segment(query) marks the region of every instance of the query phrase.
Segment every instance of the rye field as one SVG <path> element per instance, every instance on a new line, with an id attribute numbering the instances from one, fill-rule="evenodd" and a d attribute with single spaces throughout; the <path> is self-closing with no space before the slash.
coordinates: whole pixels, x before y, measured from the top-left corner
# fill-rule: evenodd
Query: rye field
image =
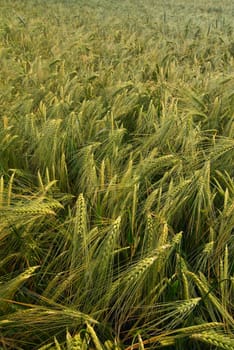
<path id="1" fill-rule="evenodd" d="M 234 350 L 234 71 L 234 4 L 232 0 L 217 1 L 166 0 L 0 0 L 0 350 L 141 350 L 145 349 L 186 350 Z"/>

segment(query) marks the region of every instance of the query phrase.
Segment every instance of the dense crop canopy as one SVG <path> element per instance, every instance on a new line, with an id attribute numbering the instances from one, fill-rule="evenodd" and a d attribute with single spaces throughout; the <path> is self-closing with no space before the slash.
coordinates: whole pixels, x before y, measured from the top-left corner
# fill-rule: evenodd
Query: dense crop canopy
<path id="1" fill-rule="evenodd" d="M 234 74 L 233 0 L 220 1 L 106 0 L 0 0 L 0 329 L 0 349 L 63 349 L 98 350 L 165 349 L 172 350 L 234 349 L 234 309 L 233 305 L 234 291 Z"/>

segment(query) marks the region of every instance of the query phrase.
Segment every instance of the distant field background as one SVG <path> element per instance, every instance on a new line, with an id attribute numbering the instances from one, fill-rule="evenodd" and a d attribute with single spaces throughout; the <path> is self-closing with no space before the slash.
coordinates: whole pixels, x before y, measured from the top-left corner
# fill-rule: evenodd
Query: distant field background
<path id="1" fill-rule="evenodd" d="M 110 1 L 104 0 L 78 1 L 0 0 L 0 349 L 113 350 L 155 349 L 178 350 L 234 349 L 234 136 L 234 1 L 170 1 L 142 0 Z"/>

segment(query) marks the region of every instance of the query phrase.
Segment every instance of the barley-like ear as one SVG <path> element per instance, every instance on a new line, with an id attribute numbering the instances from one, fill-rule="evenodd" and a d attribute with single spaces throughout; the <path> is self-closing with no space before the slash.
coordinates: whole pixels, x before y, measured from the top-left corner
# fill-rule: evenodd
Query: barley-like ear
<path id="1" fill-rule="evenodd" d="M 103 348 L 94 329 L 89 323 L 86 323 L 87 330 L 91 338 L 93 343 L 95 346 L 95 350 L 103 350 Z"/>
<path id="2" fill-rule="evenodd" d="M 171 332 L 169 333 L 176 333 L 181 334 L 181 333 L 187 336 L 195 333 L 199 333 L 204 331 L 216 329 L 223 329 L 224 325 L 223 323 L 219 322 L 206 322 L 197 325 L 185 327 L 179 328 L 178 330 L 174 330 Z"/>
<path id="3" fill-rule="evenodd" d="M 195 274 L 189 271 L 186 271 L 186 274 L 192 278 L 204 298 L 204 303 L 205 303 L 210 314 L 214 322 L 216 319 L 214 312 L 215 311 L 219 313 L 223 318 L 223 319 L 231 325 L 233 326 L 234 322 L 233 318 L 229 313 L 224 307 L 219 300 L 211 291 L 211 289 L 204 275 L 200 273 L 200 278 Z M 207 302 L 207 298 L 210 301 L 214 308 L 214 310 L 209 305 Z"/>
<path id="4" fill-rule="evenodd" d="M 156 328 L 158 329 L 165 328 L 166 332 L 171 334 L 172 330 L 179 331 L 178 325 L 181 324 L 183 325 L 183 321 L 191 315 L 193 311 L 198 305 L 202 298 L 190 298 L 192 299 L 168 303 L 158 303 L 156 308 L 152 307 L 147 308 L 145 305 L 145 317 L 144 321 L 147 326 L 148 330 L 152 330 Z"/>
<path id="5" fill-rule="evenodd" d="M 108 299 L 114 301 L 112 308 L 112 312 L 116 312 L 116 317 L 120 319 L 120 323 L 125 321 L 126 317 L 126 314 L 130 312 L 135 305 L 138 305 L 139 300 L 141 300 L 143 295 L 146 297 L 146 295 L 144 295 L 144 291 L 148 289 L 147 285 L 150 277 L 150 272 L 151 268 L 157 260 L 161 261 L 159 260 L 164 256 L 165 250 L 170 250 L 171 246 L 168 244 L 152 251 L 150 255 L 140 260 L 134 265 L 129 267 L 128 270 L 119 275 L 119 278 L 113 283 L 110 291 L 108 291 L 106 298 L 108 298 L 106 302 L 108 303 Z M 119 309 L 118 305 L 121 305 L 121 309 Z"/>
<path id="6" fill-rule="evenodd" d="M 96 195 L 98 188 L 97 167 L 94 152 L 99 146 L 100 144 L 97 142 L 90 145 L 85 146 L 79 150 L 79 152 L 74 156 L 73 163 L 72 161 L 73 166 L 71 174 L 74 179 L 74 183 L 76 190 L 86 194 L 86 197 L 90 200 L 93 205 L 96 199 Z"/>
<path id="7" fill-rule="evenodd" d="M 74 225 L 72 235 L 72 241 L 71 264 L 71 269 L 73 269 L 79 266 L 80 264 L 80 259 L 84 259 L 88 264 L 88 260 L 87 235 L 87 220 L 86 205 L 85 200 L 82 193 L 81 193 L 78 198 L 76 204 L 76 208 L 74 220 Z"/>
<path id="8" fill-rule="evenodd" d="M 197 265 L 196 263 L 197 268 L 201 271 L 205 271 L 208 270 L 208 274 L 210 274 L 212 259 L 214 252 L 214 240 L 210 240 L 209 242 L 205 244 L 203 250 L 200 255 L 200 256 L 197 257 Z"/>
<path id="9" fill-rule="evenodd" d="M 174 329 L 181 321 L 186 319 L 198 305 L 201 299 L 202 298 L 191 298 L 191 299 L 178 302 L 178 305 L 173 305 L 173 302 L 171 306 L 171 311 L 166 312 L 166 308 L 165 311 L 165 316 L 162 316 L 161 320 L 157 322 L 154 323 L 159 325 L 162 321 L 168 322 L 167 323 L 167 329 Z"/>
<path id="10" fill-rule="evenodd" d="M 93 294 L 93 298 L 95 299 L 97 303 L 101 302 L 101 297 L 105 290 L 108 294 L 108 288 L 112 281 L 113 275 L 114 259 L 115 255 L 115 251 L 118 247 L 120 238 L 120 231 L 121 217 L 118 217 L 110 227 L 103 240 L 97 249 L 95 259 L 92 263 L 91 270 L 92 276 L 90 288 L 92 289 L 95 284 L 95 294 Z"/>
<path id="11" fill-rule="evenodd" d="M 176 254 L 177 262 L 177 267 L 178 273 L 177 271 L 178 277 L 181 277 L 181 283 L 183 287 L 183 299 L 188 300 L 186 299 L 190 299 L 190 292 L 188 279 L 185 273 L 185 271 L 188 271 L 187 265 L 185 261 L 181 256 L 180 254 Z"/>
<path id="12" fill-rule="evenodd" d="M 229 256 L 228 247 L 226 244 L 224 256 L 223 271 L 223 278 L 227 283 L 227 281 L 229 277 Z"/>
<path id="13" fill-rule="evenodd" d="M 134 184 L 133 194 L 132 205 L 131 222 L 131 228 L 132 234 L 134 234 L 135 226 L 136 217 L 137 203 L 138 202 L 137 195 L 139 189 L 139 185 L 138 184 Z"/>
<path id="14" fill-rule="evenodd" d="M 105 341 L 103 350 L 121 350 L 124 348 L 120 345 L 117 345 L 120 343 L 116 340 L 112 341 L 108 340 L 106 341 Z"/>
<path id="15" fill-rule="evenodd" d="M 197 334 L 197 332 L 207 331 L 215 329 L 222 329 L 224 325 L 223 324 L 223 323 L 214 322 L 212 323 L 204 323 L 204 324 L 187 327 L 184 327 L 173 330 L 170 330 L 165 333 L 157 335 L 143 341 L 144 346 L 145 345 L 153 344 L 157 342 L 158 342 L 163 346 L 167 346 L 172 345 L 175 343 L 176 339 L 186 338 L 190 336 L 190 338 L 193 334 Z M 128 347 L 126 350 L 138 349 L 139 344 L 138 343 Z"/>
<path id="16" fill-rule="evenodd" d="M 161 257 L 160 255 L 162 254 L 171 247 L 168 243 L 167 245 L 162 246 L 158 249 L 155 250 L 155 254 L 152 253 L 150 254 L 151 256 L 139 261 L 130 271 L 130 272 L 126 277 L 126 281 L 127 283 L 135 281 L 148 269 L 148 267 L 152 265 L 157 259 Z"/>
<path id="17" fill-rule="evenodd" d="M 104 350 L 114 350 L 115 349 L 114 344 L 111 340 L 108 340 L 104 342 Z"/>
<path id="18" fill-rule="evenodd" d="M 222 274 L 220 274 L 220 284 L 222 299 L 222 303 L 224 306 L 225 309 L 227 306 L 227 302 L 229 299 L 228 283 L 229 275 L 229 256 L 228 247 L 226 244 L 223 261 L 222 265 L 221 263 L 221 261 L 219 262 L 222 266 L 222 270 L 220 272 L 222 271 Z"/>
<path id="19" fill-rule="evenodd" d="M 45 189 L 42 178 L 40 171 L 38 171 L 37 174 L 38 181 L 39 185 L 39 187 L 42 193 L 46 192 L 45 191 Z"/>
<path id="20" fill-rule="evenodd" d="M 163 337 L 160 341 L 160 339 L 158 340 L 161 346 L 164 347 L 171 346 L 175 345 L 176 337 L 174 336 L 170 336 L 166 337 L 166 335 L 164 339 Z"/>
<path id="21" fill-rule="evenodd" d="M 165 244 L 167 243 L 168 233 L 168 226 L 166 222 L 163 224 L 163 228 L 160 235 L 158 241 L 158 245 L 156 246 L 160 247 L 160 246 Z"/>
<path id="22" fill-rule="evenodd" d="M 153 248 L 153 244 L 154 236 L 153 238 L 154 232 L 153 225 L 154 225 L 152 216 L 149 213 L 147 216 L 147 222 L 145 231 L 143 240 L 142 249 L 142 255 L 144 255 L 150 252 L 155 246 Z"/>
<path id="23" fill-rule="evenodd" d="M 13 207 L 5 207 L 1 209 L 2 214 L 3 213 L 8 213 L 9 217 L 16 218 L 20 215 L 32 216 L 37 215 L 55 215 L 55 211 L 53 210 L 53 206 L 55 209 L 56 205 L 56 201 L 52 202 L 51 205 L 46 203 L 36 202 L 38 201 L 33 201 L 29 204 L 21 205 L 16 205 Z M 62 207 L 57 201 L 57 208 L 62 208 Z"/>
<path id="24" fill-rule="evenodd" d="M 138 334 L 138 338 L 139 348 L 137 349 L 141 350 L 145 350 L 144 344 L 142 338 L 140 334 Z"/>
<path id="25" fill-rule="evenodd" d="M 80 333 L 77 333 L 77 335 L 76 333 L 74 337 L 73 335 L 72 344 L 71 350 L 88 350 L 88 346 L 86 342 L 85 343 L 85 338 L 83 341 L 80 335 Z"/>
<path id="26" fill-rule="evenodd" d="M 25 271 L 13 279 L 7 282 L 0 284 L 0 310 L 6 310 L 8 305 L 4 299 L 6 299 L 11 300 L 17 291 L 25 281 L 29 279 L 39 267 L 40 266 L 35 266 L 29 268 Z"/>
<path id="27" fill-rule="evenodd" d="M 160 202 L 160 189 L 156 188 L 156 189 L 152 191 L 153 192 L 149 194 L 144 204 L 144 212 L 149 212 L 152 208 L 154 203 L 156 202 Z"/>
<path id="28" fill-rule="evenodd" d="M 4 179 L 3 174 L 0 179 L 0 210 L 3 206 L 4 202 Z"/>
<path id="29" fill-rule="evenodd" d="M 66 344 L 67 350 L 70 350 L 72 346 L 72 337 L 69 331 L 67 329 L 66 334 Z"/>
<path id="30" fill-rule="evenodd" d="M 149 277 L 149 281 L 150 289 L 152 284 L 154 284 L 157 279 L 159 275 L 163 276 L 165 272 L 166 268 L 166 263 L 169 259 L 171 252 L 180 244 L 182 237 L 182 232 L 180 232 L 175 235 L 169 244 L 170 244 L 170 249 L 163 250 L 164 254 L 163 252 L 159 260 L 158 258 L 154 265 L 154 269 L 152 271 L 152 275 L 150 279 Z M 168 229 L 167 224 L 164 224 L 163 227 L 162 236 L 157 243 L 157 249 L 161 250 L 160 249 L 160 248 L 165 246 L 168 244 L 163 244 L 161 243 L 166 241 L 168 237 Z"/>
<path id="31" fill-rule="evenodd" d="M 187 277 L 185 273 L 183 272 L 182 271 L 181 275 L 183 287 L 183 292 L 184 298 L 185 300 L 190 298 L 189 286 Z"/>
<path id="32" fill-rule="evenodd" d="M 203 251 L 203 252 L 209 256 L 213 253 L 214 245 L 214 241 L 211 241 L 206 244 L 205 245 Z"/>
<path id="33" fill-rule="evenodd" d="M 3 116 L 3 128 L 6 129 L 8 128 L 9 120 L 7 116 Z"/>
<path id="34" fill-rule="evenodd" d="M 113 258 L 114 250 L 117 246 L 120 233 L 120 229 L 121 217 L 119 216 L 114 222 L 111 226 L 111 230 L 105 239 L 99 250 L 98 254 L 101 258 L 102 255 L 102 265 L 104 269 L 104 270 L 108 267 L 111 257 L 111 261 Z"/>
<path id="35" fill-rule="evenodd" d="M 200 296 L 199 298 L 195 298 L 187 300 L 186 300 L 178 306 L 177 311 L 181 316 L 182 318 L 184 314 L 186 314 L 190 313 L 190 311 L 196 307 L 201 300 Z"/>
<path id="36" fill-rule="evenodd" d="M 71 290 L 72 283 L 74 282 L 75 276 L 76 278 L 75 272 L 71 273 L 70 272 L 69 276 L 64 276 L 59 274 L 54 277 L 50 282 L 48 285 L 48 288 L 44 291 L 43 295 L 46 296 L 50 295 L 52 301 L 53 300 L 55 302 L 61 297 L 62 293 L 67 292 Z M 51 292 L 53 293 L 51 297 Z"/>
<path id="37" fill-rule="evenodd" d="M 15 175 L 15 171 L 14 170 L 11 176 L 8 184 L 8 189 L 7 200 L 7 204 L 9 207 L 11 203 L 12 191 L 12 187 Z"/>
<path id="38" fill-rule="evenodd" d="M 68 177 L 68 172 L 67 161 L 66 156 L 64 152 L 63 151 L 60 159 L 58 163 L 59 163 L 59 182 L 61 187 L 67 189 L 68 192 L 70 189 L 70 187 Z"/>
<path id="39" fill-rule="evenodd" d="M 62 348 L 59 343 L 56 337 L 54 337 L 55 349 L 56 350 L 62 350 Z"/>
<path id="40" fill-rule="evenodd" d="M 217 347 L 218 348 L 226 350 L 234 350 L 234 337 L 230 337 L 230 336 L 212 331 L 213 332 L 209 331 L 210 332 L 205 332 L 192 334 L 190 338 L 197 341 L 197 340 L 206 344 L 209 344 Z"/>
<path id="41" fill-rule="evenodd" d="M 100 190 L 103 191 L 104 191 L 105 187 L 105 160 L 103 159 L 101 164 L 100 173 Z"/>

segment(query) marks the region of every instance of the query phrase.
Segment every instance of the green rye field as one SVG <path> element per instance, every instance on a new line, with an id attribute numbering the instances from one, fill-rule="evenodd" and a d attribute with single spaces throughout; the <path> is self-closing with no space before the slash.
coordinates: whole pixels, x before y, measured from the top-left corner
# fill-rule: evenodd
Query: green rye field
<path id="1" fill-rule="evenodd" d="M 133 350 L 137 349 L 196 350 L 234 350 L 234 71 L 234 0 L 215 1 L 169 0 L 0 0 L 0 350 Z"/>

